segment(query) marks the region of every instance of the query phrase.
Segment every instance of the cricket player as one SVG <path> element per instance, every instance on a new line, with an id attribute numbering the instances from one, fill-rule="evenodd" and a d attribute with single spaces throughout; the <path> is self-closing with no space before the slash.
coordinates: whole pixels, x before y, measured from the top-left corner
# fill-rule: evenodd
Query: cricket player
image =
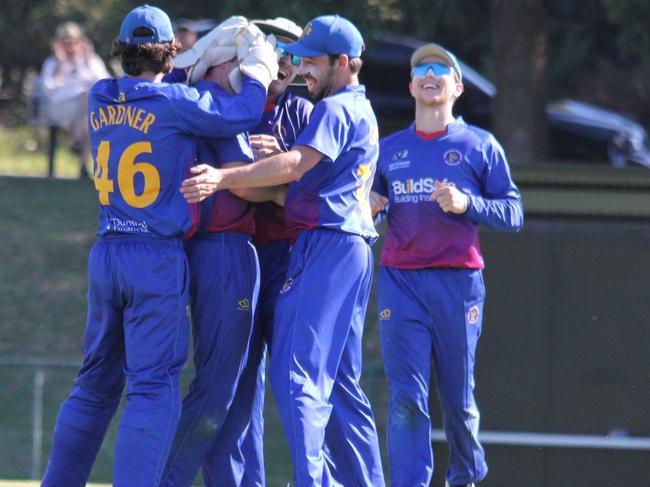
<path id="1" fill-rule="evenodd" d="M 88 109 L 90 140 L 95 162 L 94 181 L 100 203 L 98 241 L 90 252 L 88 268 L 88 317 L 84 341 L 84 362 L 68 398 L 62 404 L 55 427 L 52 450 L 42 486 L 84 487 L 107 428 L 119 404 L 125 384 L 127 404 L 119 426 L 115 450 L 114 486 L 123 487 L 158 487 L 180 414 L 179 373 L 186 359 L 188 340 L 188 265 L 181 240 L 194 232 L 198 221 L 198 207 L 186 203 L 178 188 L 196 159 L 196 136 L 217 137 L 234 135 L 261 115 L 267 92 L 263 83 L 244 76 L 241 95 L 218 104 L 210 94 L 183 85 L 160 83 L 164 73 L 169 72 L 173 59 L 181 45 L 174 39 L 170 18 L 160 9 L 145 5 L 132 10 L 124 19 L 112 53 L 120 57 L 126 77 L 99 81 L 90 91 Z"/>
<path id="2" fill-rule="evenodd" d="M 290 228 L 285 221 L 283 207 L 272 201 L 255 204 L 255 233 L 253 239 L 260 262 L 260 290 L 256 313 L 255 325 L 249 348 L 248 361 L 242 374 L 234 402 L 215 443 L 206 467 L 212 470 L 215 483 L 206 486 L 266 486 L 263 454 L 265 374 L 265 361 L 267 345 L 271 345 L 275 304 L 286 277 L 291 243 L 298 228 Z M 287 44 L 296 41 L 303 30 L 290 19 L 279 18 L 250 21 L 265 33 L 275 38 L 279 65 L 278 79 L 273 81 L 269 86 L 266 106 L 261 121 L 251 132 L 251 143 L 257 159 L 288 151 L 308 122 L 313 106 L 311 102 L 292 93 L 289 88 L 295 81 L 300 59 L 285 50 Z"/>
<path id="3" fill-rule="evenodd" d="M 357 77 L 362 63 L 363 39 L 357 28 L 349 21 L 337 15 L 317 17 L 306 25 L 299 40 L 286 46 L 287 51 L 302 58 L 298 74 L 303 76 L 311 96 L 318 101 L 307 124 L 290 151 L 242 167 L 219 170 L 203 164 L 193 169 L 195 176 L 184 181 L 182 190 L 189 202 L 197 202 L 218 189 L 277 185 L 291 181 L 285 202 L 285 216 L 289 224 L 301 228 L 291 251 L 287 276 L 276 305 L 270 364 L 270 378 L 292 456 L 296 486 L 361 485 L 379 487 L 384 485 L 375 425 L 370 405 L 359 384 L 361 369 L 361 343 L 364 317 L 370 292 L 373 262 L 369 243 L 376 238 L 368 197 L 378 153 L 378 130 L 375 116 Z M 337 417 L 339 443 L 329 447 L 345 453 L 338 456 L 346 462 L 332 463 L 324 448 L 325 430 L 332 415 Z"/>
<path id="4" fill-rule="evenodd" d="M 388 445 L 391 485 L 395 487 L 429 486 L 433 470 L 433 458 L 430 437 L 431 424 L 428 409 L 430 370 L 433 363 L 450 451 L 450 465 L 446 475 L 447 486 L 473 486 L 485 477 L 487 470 L 483 449 L 478 440 L 479 413 L 474 396 L 474 369 L 476 345 L 481 332 L 485 294 L 482 273 L 484 262 L 478 239 L 479 225 L 502 231 L 515 232 L 523 226 L 523 210 L 519 191 L 512 179 L 503 149 L 490 133 L 466 123 L 452 114 L 453 104 L 463 92 L 461 67 L 451 52 L 436 44 L 426 44 L 414 52 L 411 58 L 410 92 L 416 103 L 415 122 L 408 128 L 382 139 L 375 188 L 378 194 L 372 194 L 373 211 L 387 210 L 388 222 L 377 285 L 381 342 L 390 395 L 388 427 Z"/>
<path id="5" fill-rule="evenodd" d="M 181 417 L 161 485 L 176 486 L 190 486 L 201 466 L 206 486 L 214 485 L 219 471 L 214 469 L 213 452 L 219 432 L 229 414 L 241 374 L 247 359 L 259 286 L 259 275 L 257 255 L 251 239 L 255 227 L 253 205 L 246 200 L 263 201 L 276 197 L 275 190 L 254 189 L 221 190 L 202 202 L 200 231 L 185 244 L 190 268 L 190 295 L 193 331 L 195 376 L 183 401 Z M 213 33 L 214 41 L 204 48 L 196 60 L 192 51 L 178 56 L 176 66 L 192 63 L 189 75 L 190 80 L 197 75 L 198 65 L 205 65 L 207 70 L 195 87 L 200 90 L 209 90 L 215 99 L 232 98 L 235 94 L 230 81 L 231 72 L 238 66 L 237 44 L 226 45 L 220 40 L 230 37 Z M 209 138 L 199 140 L 197 160 L 215 167 L 236 167 L 254 161 L 247 133 L 231 138 Z M 236 17 L 221 24 L 226 30 L 243 20 L 245 28 L 241 35 L 258 36 L 254 43 L 263 44 L 266 40 L 262 32 L 242 17 Z M 269 44 L 267 64 L 277 66 L 275 50 Z M 280 187 L 282 202 L 286 190 Z"/>

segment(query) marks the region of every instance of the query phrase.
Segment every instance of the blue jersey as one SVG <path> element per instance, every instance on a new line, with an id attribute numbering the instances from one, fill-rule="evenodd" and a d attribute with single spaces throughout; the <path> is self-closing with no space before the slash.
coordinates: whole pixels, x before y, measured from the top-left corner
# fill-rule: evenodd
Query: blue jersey
<path id="1" fill-rule="evenodd" d="M 305 98 L 296 95 L 288 91 L 286 91 L 279 96 L 273 105 L 267 106 L 260 122 L 250 133 L 272 135 L 277 139 L 280 146 L 283 151 L 288 151 L 293 145 L 301 132 L 308 122 L 313 108 L 313 104 Z"/>
<path id="2" fill-rule="evenodd" d="M 460 118 L 447 127 L 445 132 L 433 139 L 417 133 L 414 125 L 381 140 L 377 175 L 374 190 L 389 198 L 388 225 L 380 262 L 384 266 L 408 269 L 439 267 L 480 269 L 485 267 L 479 244 L 478 225 L 482 224 L 498 230 L 517 231 L 523 224 L 523 210 L 519 191 L 512 179 L 503 149 L 489 132 L 467 124 Z M 471 197 L 467 213 L 462 215 L 445 213 L 432 198 L 436 180 L 453 185 Z"/>
<path id="3" fill-rule="evenodd" d="M 309 101 L 286 90 L 276 101 L 273 105 L 267 106 L 259 125 L 250 133 L 271 135 L 275 137 L 283 151 L 288 151 L 293 145 L 301 132 L 308 122 L 314 105 Z M 289 228 L 284 218 L 284 209 L 271 201 L 255 204 L 255 232 L 254 241 L 256 245 L 264 245 L 274 241 L 283 240 L 292 240 L 296 232 L 296 228 Z"/>
<path id="4" fill-rule="evenodd" d="M 255 229 L 253 204 L 237 197 L 228 190 L 219 190 L 201 203 L 201 212 L 199 232 L 237 232 L 251 235 Z M 231 137 L 199 139 L 197 147 L 197 155 L 198 163 L 211 165 L 217 169 L 228 163 L 239 162 L 253 163 L 254 159 L 247 132 L 243 132 Z M 197 90 L 209 90 L 215 100 L 233 98 L 230 94 L 213 82 L 201 82 L 196 85 Z"/>
<path id="5" fill-rule="evenodd" d="M 368 198 L 378 155 L 378 129 L 375 115 L 365 93 L 365 87 L 361 85 L 346 85 L 333 95 L 323 99 L 314 107 L 309 124 L 305 127 L 294 145 L 309 146 L 323 154 L 324 158 L 298 180 L 290 184 L 285 203 L 285 216 L 289 225 L 304 228 L 322 227 L 360 235 L 366 238 L 373 238 L 377 236 L 372 219 Z"/>
<path id="6" fill-rule="evenodd" d="M 88 118 L 91 148 L 95 164 L 95 184 L 100 202 L 99 225 L 98 234 L 124 233 L 157 238 L 175 238 L 188 236 L 196 229 L 198 218 L 198 207 L 187 204 L 179 190 L 182 180 L 189 176 L 189 168 L 195 164 L 196 137 L 216 137 L 231 136 L 255 124 L 261 115 L 265 99 L 265 91 L 259 83 L 249 79 L 247 97 L 229 100 L 215 100 L 210 94 L 179 84 L 154 83 L 141 79 L 125 77 L 118 79 L 105 79 L 95 84 L 89 94 Z"/>

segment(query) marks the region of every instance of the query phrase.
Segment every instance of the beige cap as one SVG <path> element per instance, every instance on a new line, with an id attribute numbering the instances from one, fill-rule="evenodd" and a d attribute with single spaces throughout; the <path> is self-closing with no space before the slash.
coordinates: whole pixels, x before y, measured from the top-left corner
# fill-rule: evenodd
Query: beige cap
<path id="1" fill-rule="evenodd" d="M 73 22 L 66 22 L 57 26 L 55 34 L 56 38 L 61 40 L 68 39 L 80 39 L 84 37 L 83 33 L 80 27 L 77 23 Z"/>
<path id="2" fill-rule="evenodd" d="M 411 57 L 410 64 L 412 68 L 426 58 L 434 56 L 439 57 L 446 60 L 449 64 L 457 73 L 462 82 L 462 72 L 458 62 L 454 54 L 437 44 L 432 43 L 428 43 L 415 50 Z"/>
<path id="3" fill-rule="evenodd" d="M 271 34 L 284 36 L 295 41 L 302 35 L 302 28 L 291 20 L 283 17 L 277 17 L 274 19 L 265 19 L 251 20 L 252 23 L 258 26 L 263 33 L 267 34 Z"/>

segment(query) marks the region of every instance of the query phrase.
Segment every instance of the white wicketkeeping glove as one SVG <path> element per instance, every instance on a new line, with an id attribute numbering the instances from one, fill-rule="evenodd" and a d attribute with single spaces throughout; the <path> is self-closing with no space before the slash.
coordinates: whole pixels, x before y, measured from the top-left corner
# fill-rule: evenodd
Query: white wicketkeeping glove
<path id="1" fill-rule="evenodd" d="M 240 16 L 233 16 L 224 21 L 196 42 L 192 48 L 180 54 L 174 61 L 174 67 L 188 70 L 187 84 L 193 85 L 202 80 L 205 74 L 210 67 L 229 61 L 237 56 L 237 39 L 240 32 L 246 28 L 248 24 L 247 18 Z"/>
<path id="2" fill-rule="evenodd" d="M 267 89 L 271 82 L 277 78 L 278 70 L 278 62 L 277 55 L 275 51 L 276 43 L 276 39 L 272 34 L 265 36 L 257 26 L 253 24 L 249 24 L 247 28 L 241 32 L 237 39 L 237 55 L 239 62 L 239 70 L 231 72 L 229 78 L 231 85 L 236 92 L 241 91 L 241 73 L 255 79 L 261 83 Z"/>

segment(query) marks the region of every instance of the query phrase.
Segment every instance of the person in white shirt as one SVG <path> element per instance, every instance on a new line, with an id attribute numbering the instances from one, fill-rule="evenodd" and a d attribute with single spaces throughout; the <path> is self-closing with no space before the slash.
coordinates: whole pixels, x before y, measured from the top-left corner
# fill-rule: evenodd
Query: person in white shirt
<path id="1" fill-rule="evenodd" d="M 80 177 L 87 176 L 86 163 L 90 157 L 89 140 L 86 116 L 87 94 L 90 87 L 97 81 L 110 76 L 103 61 L 94 51 L 92 43 L 83 34 L 80 27 L 75 22 L 65 22 L 57 27 L 55 37 L 52 43 L 52 54 L 44 61 L 41 72 L 41 78 L 49 124 L 62 128 L 71 134 L 73 148 L 79 155 Z"/>

